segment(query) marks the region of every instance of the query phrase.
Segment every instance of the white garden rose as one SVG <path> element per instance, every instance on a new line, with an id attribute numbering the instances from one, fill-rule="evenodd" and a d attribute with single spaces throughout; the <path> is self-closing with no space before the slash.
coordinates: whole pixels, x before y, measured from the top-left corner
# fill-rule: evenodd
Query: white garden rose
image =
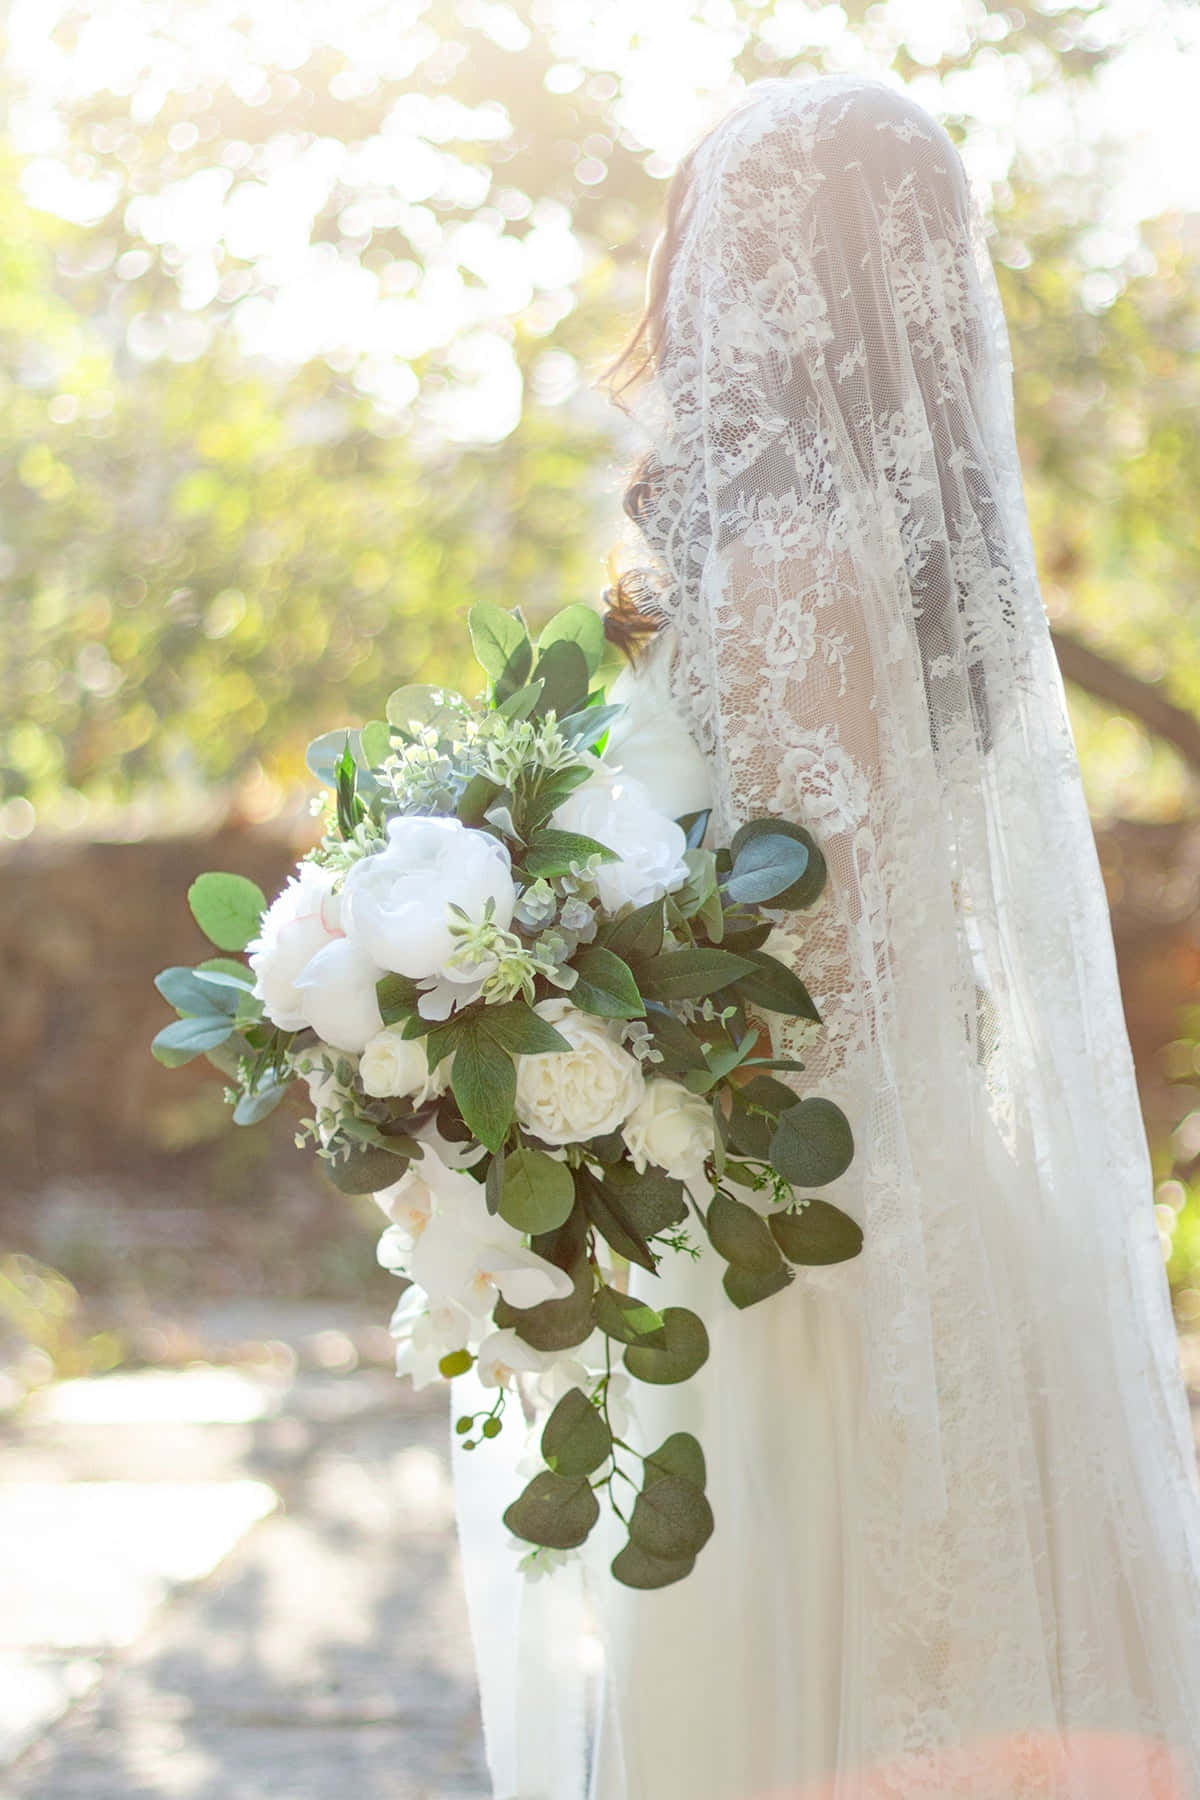
<path id="1" fill-rule="evenodd" d="M 644 1081 L 640 1062 L 617 1042 L 607 1021 L 576 1009 L 569 1000 L 558 996 L 541 1001 L 533 1010 L 569 1040 L 570 1050 L 516 1056 L 516 1116 L 522 1125 L 549 1146 L 581 1141 L 616 1130 L 642 1097 Z"/>
<path id="2" fill-rule="evenodd" d="M 373 1098 L 409 1098 L 418 1106 L 444 1091 L 448 1084 L 450 1057 L 442 1058 L 436 1070 L 430 1072 L 424 1039 L 405 1039 L 401 1025 L 386 1028 L 367 1042 L 359 1063 L 359 1075 L 365 1092 Z"/>
<path id="3" fill-rule="evenodd" d="M 598 760 L 594 772 L 552 814 L 549 823 L 556 828 L 589 836 L 616 853 L 620 861 L 601 863 L 596 874 L 597 894 L 603 908 L 613 913 L 628 902 L 638 907 L 683 885 L 688 879 L 685 835 L 675 821 L 654 807 L 642 782 Z"/>
<path id="4" fill-rule="evenodd" d="M 376 997 L 376 984 L 383 972 L 348 936 L 333 938 L 310 958 L 294 981 L 301 994 L 305 1022 L 315 1030 L 319 1038 L 336 1049 L 358 1053 L 384 1028 Z"/>
<path id="5" fill-rule="evenodd" d="M 282 1031 L 298 1031 L 310 1023 L 295 981 L 311 958 L 340 934 L 340 897 L 332 891 L 337 872 L 306 860 L 261 917 L 259 933 L 247 946 L 249 964 L 255 974 L 254 995 L 262 1002 L 267 1018 Z"/>
<path id="6" fill-rule="evenodd" d="M 704 1184 L 703 1163 L 714 1147 L 714 1129 L 711 1111 L 706 1100 L 672 1079 L 660 1078 L 647 1081 L 639 1103 L 622 1126 L 622 1134 L 636 1170 L 642 1174 L 650 1162 L 663 1169 L 670 1177 L 684 1181 L 693 1189 Z"/>
<path id="7" fill-rule="evenodd" d="M 487 832 L 467 827 L 454 818 L 406 816 L 389 821 L 387 847 L 352 864 L 342 888 L 342 917 L 347 933 L 378 966 L 414 979 L 464 984 L 475 996 L 480 978 L 491 971 L 495 958 L 486 957 L 468 966 L 450 963 L 457 944 L 450 932 L 452 903 L 475 922 L 481 921 L 487 901 L 493 902 L 493 921 L 504 930 L 510 925 L 516 898 L 507 848 Z"/>

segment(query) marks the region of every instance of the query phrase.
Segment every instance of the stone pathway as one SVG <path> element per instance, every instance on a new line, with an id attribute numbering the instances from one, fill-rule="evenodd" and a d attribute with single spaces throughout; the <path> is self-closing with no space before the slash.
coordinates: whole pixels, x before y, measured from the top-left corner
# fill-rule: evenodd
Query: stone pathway
<path id="1" fill-rule="evenodd" d="M 445 1390 L 435 1386 L 416 1394 L 384 1368 L 355 1366 L 352 1340 L 331 1319 L 267 1316 L 256 1307 L 251 1324 L 269 1352 L 258 1364 L 121 1374 L 49 1388 L 0 1435 L 0 1800 L 342 1800 L 485 1800 L 489 1794 L 461 1580 L 454 1544 Z"/>

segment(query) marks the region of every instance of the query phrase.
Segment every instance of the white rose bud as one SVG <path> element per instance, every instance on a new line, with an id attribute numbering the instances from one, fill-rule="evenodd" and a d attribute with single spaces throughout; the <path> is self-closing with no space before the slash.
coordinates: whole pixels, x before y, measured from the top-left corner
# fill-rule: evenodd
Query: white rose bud
<path id="1" fill-rule="evenodd" d="M 703 1163 L 714 1147 L 714 1125 L 708 1102 L 676 1081 L 659 1077 L 646 1083 L 640 1100 L 623 1125 L 622 1134 L 636 1170 L 642 1174 L 649 1162 L 659 1166 L 671 1177 L 686 1182 L 692 1189 L 704 1185 Z"/>
<path id="2" fill-rule="evenodd" d="M 324 1042 L 343 1051 L 358 1053 L 384 1028 L 374 989 L 383 971 L 365 955 L 359 946 L 346 937 L 335 938 L 310 958 L 294 983 L 303 996 L 304 1019 Z"/>
<path id="3" fill-rule="evenodd" d="M 424 1038 L 405 1039 L 400 1026 L 386 1027 L 366 1044 L 359 1063 L 359 1074 L 365 1092 L 373 1098 L 410 1098 L 418 1106 L 444 1091 L 448 1083 L 450 1057 L 442 1058 L 436 1070 L 430 1072 Z"/>
<path id="4" fill-rule="evenodd" d="M 488 969 L 447 966 L 457 944 L 451 934 L 451 902 L 460 907 L 473 922 L 481 921 L 487 901 L 493 901 L 493 920 L 504 930 L 510 925 L 516 898 L 508 849 L 494 837 L 452 818 L 404 816 L 389 821 L 387 847 L 354 863 L 346 874 L 342 892 L 343 923 L 348 934 L 379 967 L 419 980 L 440 975 L 444 980 L 472 983 Z"/>
<path id="5" fill-rule="evenodd" d="M 595 878 L 598 898 L 606 911 L 615 912 L 627 902 L 639 907 L 682 886 L 688 879 L 685 835 L 676 822 L 653 806 L 641 782 L 598 761 L 594 772 L 553 813 L 549 822 L 556 828 L 592 837 L 617 854 L 619 861 L 600 864 Z"/>
<path id="6" fill-rule="evenodd" d="M 296 980 L 312 956 L 340 935 L 340 897 L 331 892 L 337 872 L 308 861 L 300 863 L 297 871 L 263 915 L 258 936 L 247 945 L 249 964 L 256 977 L 253 991 L 271 1022 L 283 1031 L 299 1031 L 309 1022 Z"/>
<path id="7" fill-rule="evenodd" d="M 565 998 L 553 997 L 540 1002 L 533 1010 L 561 1033 L 571 1045 L 570 1050 L 516 1057 L 516 1115 L 522 1125 L 549 1146 L 578 1142 L 613 1131 L 625 1120 L 642 1096 L 644 1080 L 640 1063 L 615 1040 L 606 1021 L 578 1010 Z"/>

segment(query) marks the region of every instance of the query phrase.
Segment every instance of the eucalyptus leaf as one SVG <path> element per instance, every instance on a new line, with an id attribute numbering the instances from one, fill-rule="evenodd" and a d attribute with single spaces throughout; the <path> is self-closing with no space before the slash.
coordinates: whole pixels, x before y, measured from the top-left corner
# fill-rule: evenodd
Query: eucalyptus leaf
<path id="1" fill-rule="evenodd" d="M 522 1340 L 535 1349 L 555 1352 L 571 1348 L 587 1339 L 593 1333 L 592 1298 L 595 1276 L 585 1256 L 570 1271 L 573 1283 L 573 1293 L 560 1299 L 553 1299 L 528 1308 L 515 1308 L 500 1297 L 493 1308 L 493 1322 L 498 1329 L 512 1328 Z"/>
<path id="2" fill-rule="evenodd" d="M 159 1052 L 164 1050 L 175 1054 L 176 1059 L 184 1054 L 189 1058 L 224 1042 L 234 1031 L 233 1020 L 226 1014 L 209 1014 L 200 1016 L 180 1018 L 163 1027 L 152 1040 L 151 1051 L 160 1060 Z M 173 1060 L 169 1066 L 178 1066 L 178 1060 Z"/>
<path id="3" fill-rule="evenodd" d="M 668 1560 L 677 1559 L 698 1553 L 715 1529 L 712 1510 L 703 1490 L 678 1475 L 668 1474 L 643 1489 L 636 1499 L 629 1521 L 629 1535 L 632 1542 L 646 1554 Z"/>
<path id="4" fill-rule="evenodd" d="M 749 846 L 758 838 L 788 838 L 805 850 L 807 858 L 803 872 L 788 885 L 776 891 L 766 903 L 774 908 L 790 910 L 811 906 L 823 889 L 826 879 L 826 866 L 824 857 L 811 833 L 803 826 L 779 818 L 761 818 L 746 823 L 736 832 L 729 847 L 731 863 L 727 886 L 731 898 L 737 898 L 734 886 L 738 873 L 739 861 L 743 859 L 746 886 L 764 879 L 763 865 L 755 865 Z"/>
<path id="5" fill-rule="evenodd" d="M 708 1235 L 715 1249 L 728 1261 L 757 1274 L 768 1274 L 778 1269 L 781 1262 L 780 1252 L 762 1215 L 746 1204 L 724 1193 L 718 1192 L 709 1204 L 706 1220 Z"/>
<path id="6" fill-rule="evenodd" d="M 770 1147 L 770 1161 L 785 1181 L 794 1186 L 809 1187 L 827 1184 L 845 1171 L 854 1156 L 854 1144 L 851 1128 L 845 1114 L 831 1101 L 822 1097 L 812 1097 L 801 1101 L 781 1114 Z"/>
<path id="7" fill-rule="evenodd" d="M 503 1179 L 498 1208 L 501 1217 L 520 1232 L 534 1234 L 554 1230 L 567 1219 L 575 1203 L 575 1186 L 572 1172 L 568 1165 L 538 1150 L 522 1147 L 511 1152 L 504 1158 Z"/>
<path id="8" fill-rule="evenodd" d="M 650 1164 L 641 1174 L 625 1161 L 605 1170 L 603 1181 L 607 1192 L 620 1206 L 623 1217 L 645 1240 L 683 1221 L 689 1216 L 684 1183 Z"/>
<path id="9" fill-rule="evenodd" d="M 707 1360 L 709 1349 L 708 1334 L 702 1318 L 687 1307 L 670 1306 L 662 1311 L 667 1335 L 667 1347 L 659 1349 L 631 1346 L 624 1351 L 624 1363 L 630 1374 L 641 1380 L 654 1384 L 676 1383 L 687 1379 Z"/>
<path id="10" fill-rule="evenodd" d="M 732 871 L 725 886 L 729 899 L 741 904 L 760 904 L 769 902 L 802 879 L 807 869 L 810 857 L 808 846 L 803 840 L 782 831 L 762 831 L 745 839 L 735 853 Z"/>
<path id="11" fill-rule="evenodd" d="M 391 752 L 391 733 L 388 722 L 384 720 L 371 720 L 361 728 L 360 739 L 361 757 L 368 768 L 373 769 L 381 765 Z"/>
<path id="12" fill-rule="evenodd" d="M 232 1115 L 234 1124 L 241 1126 L 248 1126 L 259 1122 L 277 1108 L 293 1084 L 289 1081 L 271 1083 L 239 1096 Z"/>
<path id="13" fill-rule="evenodd" d="M 347 1156 L 335 1162 L 323 1159 L 322 1165 L 331 1182 L 342 1192 L 353 1195 L 379 1192 L 399 1180 L 406 1170 L 408 1160 L 372 1143 L 354 1143 Z"/>
<path id="14" fill-rule="evenodd" d="M 611 1433 L 602 1413 L 578 1387 L 571 1387 L 557 1402 L 542 1431 L 540 1442 L 542 1456 L 556 1473 L 567 1478 L 588 1475 L 609 1457 L 612 1449 Z"/>
<path id="15" fill-rule="evenodd" d="M 154 984 L 161 995 L 181 1014 L 232 1016 L 236 1013 L 239 995 L 232 986 L 207 982 L 189 966 L 171 966 L 155 977 Z"/>
<path id="16" fill-rule="evenodd" d="M 625 1344 L 643 1345 L 658 1349 L 666 1349 L 668 1340 L 662 1315 L 643 1301 L 606 1284 L 602 1284 L 594 1291 L 593 1310 L 596 1326 L 607 1336 Z"/>
<path id="17" fill-rule="evenodd" d="M 769 1297 L 788 1285 L 794 1278 L 791 1270 L 781 1258 L 777 1269 L 768 1272 L 753 1270 L 731 1263 L 722 1277 L 722 1285 L 729 1299 L 740 1309 L 744 1309 Z"/>
<path id="18" fill-rule="evenodd" d="M 252 881 L 238 874 L 213 871 L 199 875 L 188 888 L 188 903 L 193 916 L 202 931 L 220 950 L 241 951 L 257 935 L 262 913 L 266 910 L 267 902 L 260 888 Z"/>
<path id="19" fill-rule="evenodd" d="M 809 1266 L 840 1262 L 858 1255 L 863 1245 L 863 1231 L 857 1222 L 842 1210 L 820 1199 L 808 1198 L 799 1212 L 784 1211 L 770 1215 L 768 1225 L 774 1239 L 785 1256 L 792 1262 Z"/>
<path id="20" fill-rule="evenodd" d="M 567 1477 L 548 1470 L 534 1477 L 518 1497 L 503 1512 L 503 1522 L 514 1534 L 536 1544 L 556 1548 L 572 1548 L 584 1542 L 599 1516 L 599 1505 L 589 1482 L 585 1476 Z"/>
<path id="21" fill-rule="evenodd" d="M 634 1589 L 651 1590 L 664 1587 L 685 1578 L 695 1566 L 695 1556 L 689 1556 L 670 1560 L 651 1556 L 631 1541 L 626 1543 L 611 1561 L 610 1570 L 615 1579 Z"/>
<path id="22" fill-rule="evenodd" d="M 706 1470 L 704 1454 L 698 1439 L 689 1432 L 682 1431 L 671 1434 L 655 1451 L 646 1456 L 643 1475 L 643 1487 L 647 1488 L 664 1476 L 671 1475 L 688 1480 L 702 1490 L 706 1485 Z"/>
<path id="23" fill-rule="evenodd" d="M 431 727 L 441 735 L 454 729 L 461 723 L 461 713 L 451 702 L 459 698 L 446 690 L 426 684 L 410 684 L 393 691 L 387 700 L 385 708 L 386 719 L 390 725 L 409 735 L 425 727 Z"/>

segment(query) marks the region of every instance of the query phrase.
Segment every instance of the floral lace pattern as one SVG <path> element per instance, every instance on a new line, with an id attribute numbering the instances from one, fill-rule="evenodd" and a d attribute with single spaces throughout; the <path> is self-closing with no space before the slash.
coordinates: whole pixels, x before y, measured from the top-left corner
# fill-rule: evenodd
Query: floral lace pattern
<path id="1" fill-rule="evenodd" d="M 1012 419 L 1009 345 L 978 213 L 953 145 L 933 119 L 888 85 L 849 77 L 762 81 L 697 150 L 668 299 L 664 357 L 638 405 L 656 459 L 636 550 L 651 551 L 673 631 L 671 689 L 714 774 L 716 838 L 760 812 L 781 812 L 810 827 L 829 862 L 829 884 L 816 907 L 783 920 L 774 952 L 793 957 L 822 1013 L 821 1027 L 775 1020 L 775 1048 L 806 1063 L 792 1085 L 837 1100 L 854 1127 L 858 1155 L 828 1196 L 863 1220 L 867 1247 L 855 1263 L 808 1271 L 766 1307 L 800 1307 L 820 1288 L 852 1296 L 862 1334 L 862 1421 L 854 1454 L 854 1579 L 846 1583 L 835 1800 L 1003 1795 L 1009 1800 L 1096 1800 L 1095 1733 L 1120 1736 L 1125 1800 L 1200 1800 L 1200 1489 L 1152 1205 L 1151 1174 L 1115 969 L 1110 922 L 1028 531 Z M 631 1747 L 623 1780 L 609 1771 L 601 1800 L 734 1800 L 684 1783 L 707 1749 L 702 1728 L 691 1746 L 666 1742 L 652 1795 Z M 732 1527 L 705 1551 L 737 1583 L 740 1560 L 764 1554 Z M 654 1738 L 653 1692 L 620 1722 L 628 1745 Z M 804 1683 L 775 1621 L 775 1657 L 760 1679 Z M 784 1787 L 798 1772 L 783 1761 L 760 1773 Z M 1164 1745 L 1175 1754 L 1174 1786 L 1163 1785 Z"/>

